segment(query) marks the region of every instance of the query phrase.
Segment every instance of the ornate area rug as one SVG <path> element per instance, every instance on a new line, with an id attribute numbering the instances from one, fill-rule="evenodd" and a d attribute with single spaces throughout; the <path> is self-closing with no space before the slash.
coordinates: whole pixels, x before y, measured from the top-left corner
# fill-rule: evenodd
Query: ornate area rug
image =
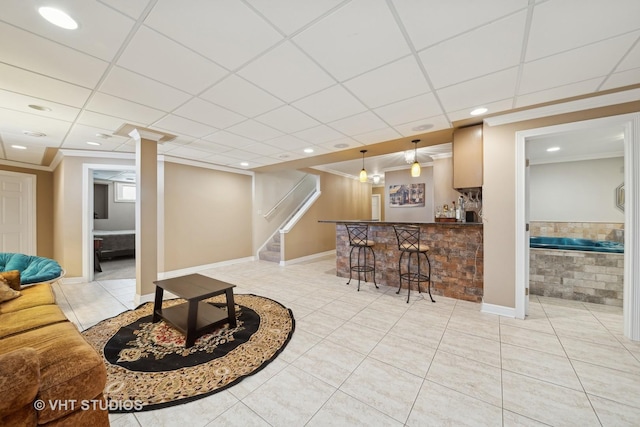
<path id="1" fill-rule="evenodd" d="M 163 321 L 151 323 L 153 303 L 146 303 L 135 309 L 105 320 L 81 333 L 103 357 L 107 368 L 107 382 L 104 393 L 108 401 L 109 411 L 115 413 L 151 410 L 183 403 L 205 397 L 231 386 L 262 369 L 282 351 L 292 336 L 295 326 L 292 312 L 274 300 L 254 295 L 236 294 L 234 298 L 236 307 L 237 328 L 229 329 L 227 323 L 215 331 L 199 338 L 191 348 L 184 348 L 185 337 Z M 223 295 L 204 300 L 219 307 L 227 307 Z M 185 302 L 181 299 L 164 301 L 163 308 Z"/>

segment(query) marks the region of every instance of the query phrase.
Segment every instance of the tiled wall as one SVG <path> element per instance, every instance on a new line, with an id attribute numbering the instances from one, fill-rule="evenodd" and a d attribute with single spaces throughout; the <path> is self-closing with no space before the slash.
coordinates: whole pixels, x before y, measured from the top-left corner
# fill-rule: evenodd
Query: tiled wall
<path id="1" fill-rule="evenodd" d="M 622 241 L 623 237 L 624 223 L 583 222 L 558 222 L 536 221 L 530 221 L 530 232 L 531 236 L 561 237 L 578 238 L 582 238 L 596 240 L 603 240 Z"/>
<path id="2" fill-rule="evenodd" d="M 617 306 L 622 306 L 623 298 L 624 264 L 624 254 L 538 249 L 531 248 L 530 253 L 530 293 L 534 295 L 540 295 Z"/>

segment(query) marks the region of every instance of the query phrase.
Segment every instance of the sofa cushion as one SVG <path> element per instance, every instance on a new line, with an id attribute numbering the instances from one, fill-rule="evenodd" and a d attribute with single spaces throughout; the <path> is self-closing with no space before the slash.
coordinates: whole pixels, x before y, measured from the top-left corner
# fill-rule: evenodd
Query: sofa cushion
<path id="1" fill-rule="evenodd" d="M 4 391 L 0 401 L 0 413 L 5 415 L 0 420 L 0 425 L 6 426 L 19 425 L 36 425 L 36 412 L 33 407 L 33 402 L 38 392 L 39 380 L 39 363 L 37 353 L 33 348 L 22 348 L 0 356 L 0 390 Z"/>
<path id="2" fill-rule="evenodd" d="M 0 314 L 0 339 L 8 336 L 55 323 L 69 321 L 61 310 L 56 304 L 50 304 L 32 307 L 17 311 L 8 313 Z"/>
<path id="3" fill-rule="evenodd" d="M 22 297 L 11 300 L 0 304 L 0 314 L 5 313 L 13 312 L 31 307 L 49 304 L 55 304 L 55 295 L 51 285 L 47 283 L 42 283 L 26 287 L 21 290 Z"/>
<path id="4" fill-rule="evenodd" d="M 106 382 L 106 368 L 101 357 L 87 342 L 71 322 L 62 322 L 27 331 L 0 339 L 0 354 L 4 354 L 20 348 L 31 347 L 35 349 L 40 365 L 40 388 L 36 398 L 47 402 L 51 401 L 90 400 L 101 394 Z M 45 408 L 38 413 L 38 423 L 43 424 L 62 417 L 73 411 L 72 407 L 53 407 L 45 404 Z"/>
<path id="5" fill-rule="evenodd" d="M 10 270 L 8 271 L 4 271 L 0 272 L 0 277 L 4 278 L 8 284 L 11 288 L 17 291 L 21 291 L 21 278 L 19 270 Z"/>
<path id="6" fill-rule="evenodd" d="M 4 278 L 0 277 L 0 303 L 6 302 L 16 298 L 22 294 L 18 291 L 13 289 L 9 286 Z"/>

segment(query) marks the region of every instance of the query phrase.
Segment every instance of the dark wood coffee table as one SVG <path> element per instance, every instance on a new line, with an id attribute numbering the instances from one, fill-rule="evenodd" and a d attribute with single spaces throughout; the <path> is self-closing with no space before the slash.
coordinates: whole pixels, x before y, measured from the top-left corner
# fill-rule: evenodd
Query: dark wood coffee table
<path id="1" fill-rule="evenodd" d="M 185 348 L 192 347 L 197 338 L 215 329 L 225 323 L 229 323 L 230 328 L 236 327 L 236 321 L 233 291 L 234 285 L 199 274 L 190 275 L 152 282 L 156 285 L 155 299 L 152 322 L 155 323 L 163 319 L 186 336 Z M 163 295 L 165 290 L 170 292 L 181 298 L 186 299 L 185 303 L 166 308 L 162 308 Z M 226 310 L 204 302 L 202 300 L 225 293 L 226 295 Z"/>

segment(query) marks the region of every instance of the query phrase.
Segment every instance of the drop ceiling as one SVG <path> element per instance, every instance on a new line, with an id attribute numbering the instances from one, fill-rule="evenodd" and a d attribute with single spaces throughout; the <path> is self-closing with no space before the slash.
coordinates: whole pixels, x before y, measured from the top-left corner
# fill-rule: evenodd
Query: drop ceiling
<path id="1" fill-rule="evenodd" d="M 240 169 L 251 169 L 348 150 L 355 151 L 386 141 L 407 138 L 408 147 L 412 136 L 451 128 L 454 122 L 468 119 L 470 110 L 483 105 L 490 114 L 640 84 L 640 2 L 636 0 L 494 0 L 461 2 L 392 0 L 191 0 L 114 0 L 92 1 L 52 0 L 3 0 L 0 27 L 0 161 L 24 166 L 45 164 L 58 149 L 131 153 L 136 149 L 132 140 L 112 134 L 126 122 L 178 136 L 158 148 L 163 155 Z M 63 30 L 42 19 L 36 10 L 43 5 L 60 7 L 80 24 L 77 30 Z M 25 131 L 44 133 L 39 137 L 25 135 Z"/>

